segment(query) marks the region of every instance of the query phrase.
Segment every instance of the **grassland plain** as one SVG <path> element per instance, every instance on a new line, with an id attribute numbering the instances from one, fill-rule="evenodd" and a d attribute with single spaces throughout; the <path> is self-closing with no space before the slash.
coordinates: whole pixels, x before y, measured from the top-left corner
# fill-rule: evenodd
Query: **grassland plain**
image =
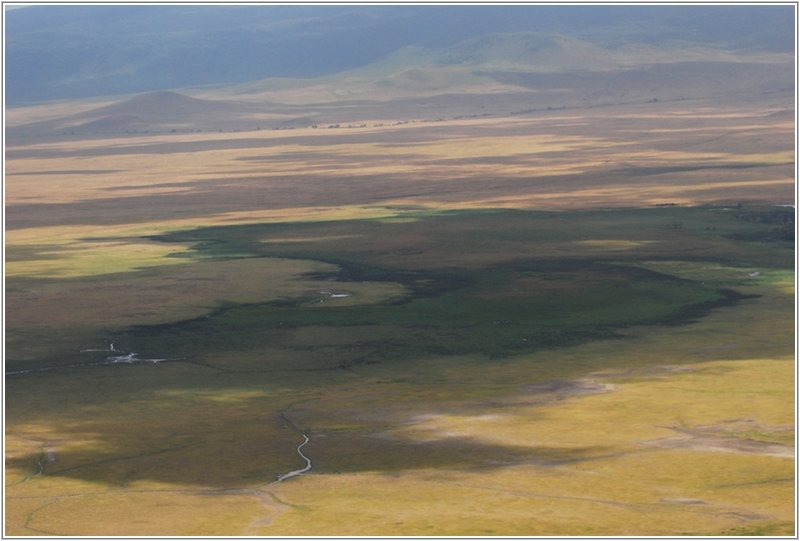
<path id="1" fill-rule="evenodd" d="M 743 526 L 781 532 L 791 531 L 793 413 L 791 376 L 792 243 L 775 238 L 788 209 L 667 208 L 559 213 L 517 211 L 407 212 L 404 218 L 217 226 L 152 236 L 148 241 L 191 248 L 169 253 L 182 263 L 96 277 L 18 279 L 27 287 L 38 281 L 47 293 L 28 303 L 18 298 L 19 328 L 10 317 L 7 370 L 41 369 L 37 372 L 7 375 L 7 499 L 9 534 L 342 534 L 614 534 L 721 533 Z M 272 486 L 278 474 L 297 468 L 300 433 L 308 435 L 314 475 Z M 78 365 L 107 359 L 109 342 L 121 351 L 177 360 L 155 364 Z M 749 486 L 753 500 L 726 485 Z M 166 506 L 179 508 L 180 521 L 159 509 Z M 90 283 L 101 289 L 79 305 Z M 111 297 L 119 310 L 94 306 Z M 698 471 L 688 478 L 676 473 L 691 467 Z"/>
<path id="2" fill-rule="evenodd" d="M 133 136 L 13 142 L 7 149 L 6 314 L 6 535 L 569 535 L 794 534 L 793 210 L 768 204 L 792 201 L 792 120 L 783 117 L 780 103 L 716 105 L 709 101 L 573 111 L 368 128 L 360 131 L 309 130 Z M 305 433 L 312 471 L 274 485 L 278 476 L 305 465 L 296 451 Z"/>

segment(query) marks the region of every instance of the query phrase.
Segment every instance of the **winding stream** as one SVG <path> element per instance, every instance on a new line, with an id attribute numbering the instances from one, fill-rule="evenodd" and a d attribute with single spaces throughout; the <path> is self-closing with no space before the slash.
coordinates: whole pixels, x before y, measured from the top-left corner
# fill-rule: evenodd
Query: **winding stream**
<path id="1" fill-rule="evenodd" d="M 312 468 L 312 464 L 310 459 L 302 453 L 301 448 L 309 442 L 309 438 L 304 434 L 302 434 L 305 440 L 304 442 L 297 447 L 297 452 L 307 463 L 306 467 L 301 469 L 292 471 L 282 475 L 278 476 L 277 480 L 269 484 L 274 484 L 295 476 L 300 475 L 305 472 Z"/>
<path id="2" fill-rule="evenodd" d="M 154 364 L 169 361 L 176 361 L 183 360 L 183 358 L 164 358 L 142 359 L 138 358 L 138 353 L 132 352 L 124 355 L 106 357 L 104 361 L 45 367 L 23 370 L 5 372 L 6 376 L 10 375 L 21 374 L 52 370 L 62 368 L 72 368 L 93 366 L 117 364 L 122 363 L 128 364 L 141 363 L 150 363 Z M 119 350 L 115 349 L 113 341 L 108 349 L 89 349 L 81 350 L 80 353 L 89 352 L 104 352 L 124 353 Z"/>

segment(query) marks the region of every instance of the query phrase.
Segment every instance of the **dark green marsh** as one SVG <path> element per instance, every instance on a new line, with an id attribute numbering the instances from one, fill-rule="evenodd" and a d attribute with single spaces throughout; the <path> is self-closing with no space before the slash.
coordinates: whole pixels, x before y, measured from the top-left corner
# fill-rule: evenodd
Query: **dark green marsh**
<path id="1" fill-rule="evenodd" d="M 7 335 L 6 389 L 9 421 L 21 426 L 47 419 L 78 437 L 99 437 L 104 447 L 64 451 L 55 474 L 117 485 L 133 474 L 153 479 L 218 484 L 271 479 L 294 464 L 291 452 L 280 452 L 259 466 L 208 472 L 220 455 L 243 461 L 251 449 L 292 449 L 298 434 L 282 426 L 278 412 L 294 403 L 323 395 L 333 387 L 368 381 L 383 389 L 376 401 L 439 397 L 493 396 L 507 388 L 486 379 L 487 370 L 525 355 L 601 340 L 635 340 L 628 331 L 642 326 L 676 326 L 699 320 L 716 309 L 749 301 L 747 271 L 792 271 L 794 243 L 771 234 L 789 218 L 787 209 L 760 208 L 757 212 L 781 214 L 772 220 L 743 219 L 736 208 L 671 208 L 563 213 L 510 211 L 418 213 L 411 209 L 402 219 L 268 224 L 201 228 L 153 237 L 160 242 L 188 243 L 205 271 L 192 280 L 219 280 L 213 269 L 241 259 L 254 266 L 313 260 L 319 268 L 278 284 L 248 273 L 223 276 L 243 286 L 278 289 L 267 301 L 244 302 L 221 298 L 203 315 L 152 325 L 83 326 L 58 299 L 65 290 L 97 282 L 97 277 L 25 282 L 27 288 L 51 291 L 51 321 L 40 327 L 10 328 Z M 545 365 L 549 356 L 540 356 L 525 372 L 529 380 L 575 377 L 587 371 L 652 363 L 650 358 L 560 356 L 557 365 Z M 183 265 L 101 277 L 120 292 L 106 302 L 117 306 L 138 295 L 156 274 L 164 279 L 159 288 L 181 283 Z M 719 279 L 689 279 L 668 273 L 674 262 L 743 269 L 719 274 Z M 151 364 L 100 364 L 112 354 L 104 350 L 113 342 L 117 350 L 170 361 Z M 20 456 L 13 463 L 35 467 L 38 455 Z M 158 465 L 173 456 L 167 470 Z"/>
<path id="2" fill-rule="evenodd" d="M 310 259 L 335 265 L 337 270 L 307 274 L 305 278 L 320 282 L 319 291 L 289 291 L 280 299 L 262 303 L 228 305 L 198 319 L 121 330 L 116 339 L 128 349 L 196 361 L 223 370 L 266 372 L 348 369 L 360 364 L 395 363 L 423 357 L 478 354 L 490 359 L 500 359 L 538 349 L 572 345 L 590 340 L 619 337 L 618 330 L 634 325 L 682 324 L 697 319 L 716 307 L 731 305 L 745 297 L 723 284 L 688 280 L 641 268 L 636 264 L 656 260 L 704 261 L 728 264 L 785 267 L 790 264 L 794 244 L 784 240 L 763 241 L 788 212 L 784 209 L 761 210 L 781 215 L 771 222 L 742 219 L 743 212 L 725 207 L 717 208 L 668 208 L 570 213 L 496 211 L 408 214 L 405 220 L 361 220 L 320 223 L 285 223 L 203 228 L 154 237 L 162 242 L 194 242 L 194 253 L 204 258 L 285 258 Z M 401 283 L 405 296 L 376 303 L 343 305 L 340 295 L 348 295 L 348 284 Z M 281 350 L 304 360 L 288 364 L 284 355 L 264 355 L 260 362 L 226 367 L 214 359 L 222 352 L 256 352 L 262 350 Z M 738 240 L 742 234 L 759 237 L 757 242 Z M 308 328 L 328 330 L 308 334 Z"/>
<path id="3" fill-rule="evenodd" d="M 502 359 L 530 351 L 578 344 L 589 340 L 619 337 L 619 330 L 634 325 L 675 325 L 695 320 L 716 307 L 731 305 L 745 297 L 725 284 L 685 279 L 643 268 L 647 261 L 706 262 L 738 267 L 791 268 L 794 242 L 779 234 L 793 219 L 793 209 L 720 207 L 660 208 L 615 211 L 549 212 L 499 210 L 438 212 L 409 210 L 401 219 L 259 224 L 201 228 L 151 237 L 158 242 L 191 244 L 189 256 L 202 258 L 206 265 L 245 258 L 252 260 L 310 260 L 324 263 L 327 270 L 303 273 L 296 288 L 290 285 L 269 301 L 249 303 L 219 300 L 214 309 L 199 317 L 155 325 L 108 326 L 101 331 L 55 327 L 45 333 L 22 329 L 10 334 L 7 371 L 98 362 L 106 353 L 79 353 L 80 349 L 97 348 L 114 341 L 118 350 L 200 364 L 222 371 L 271 372 L 348 369 L 361 364 L 395 363 L 432 356 L 481 355 L 488 359 Z M 369 298 L 369 290 L 377 284 L 393 284 L 401 296 Z M 153 273 L 145 270 L 113 279 L 132 285 L 129 294 L 136 294 L 137 279 Z M 225 278 L 257 288 L 245 274 Z M 229 363 L 233 351 L 252 361 Z M 37 352 L 35 362 L 23 361 L 26 350 Z M 74 278 L 62 282 L 68 285 L 82 282 Z M 180 266 L 164 272 L 180 273 Z"/>

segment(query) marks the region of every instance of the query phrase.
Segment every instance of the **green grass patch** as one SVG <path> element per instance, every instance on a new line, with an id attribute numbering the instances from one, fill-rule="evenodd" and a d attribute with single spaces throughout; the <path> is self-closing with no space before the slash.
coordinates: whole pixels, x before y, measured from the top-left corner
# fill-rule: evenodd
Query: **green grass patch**
<path id="1" fill-rule="evenodd" d="M 449 442 L 405 443 L 363 435 L 392 427 L 389 410 L 413 416 L 437 405 L 480 417 L 488 412 L 507 413 L 497 401 L 524 384 L 579 377 L 588 373 L 718 358 L 747 359 L 766 351 L 785 354 L 786 316 L 791 308 L 781 288 L 792 278 L 792 260 L 783 244 L 732 240 L 718 233 L 730 222 L 732 228 L 762 228 L 770 225 L 737 220 L 719 209 L 656 209 L 635 211 L 562 213 L 503 211 L 417 216 L 413 221 L 382 223 L 372 220 L 217 227 L 171 233 L 153 240 L 191 245 L 203 261 L 91 277 L 49 278 L 19 277 L 17 304 L 7 304 L 17 323 L 8 327 L 6 370 L 49 369 L 6 376 L 9 434 L 18 447 L 7 466 L 19 482 L 37 471 L 37 462 L 50 445 L 58 451 L 43 475 L 14 490 L 76 486 L 83 490 L 129 486 L 253 487 L 303 464 L 295 451 L 300 435 L 280 420 L 284 411 L 295 425 L 319 436 L 306 446 L 319 473 L 356 473 L 370 468 L 378 472 L 485 467 L 485 461 L 570 461 L 606 451 L 592 446 L 498 445 L 458 437 Z M 117 350 L 173 360 L 157 364 L 98 364 L 112 354 L 79 350 L 105 347 L 113 341 Z M 762 441 L 785 437 L 785 433 L 744 435 Z M 18 315 L 41 302 L 26 324 Z M 718 312 L 734 318 L 708 327 Z M 683 229 L 666 227 L 681 220 Z"/>
<path id="2" fill-rule="evenodd" d="M 384 283 L 404 288 L 405 296 L 388 301 L 352 305 L 318 291 L 292 292 L 273 302 L 227 305 L 202 318 L 155 326 L 138 326 L 117 334 L 119 341 L 133 350 L 205 361 L 228 351 L 251 352 L 266 348 L 282 348 L 307 356 L 302 363 L 288 363 L 284 357 L 260 363 L 263 371 L 331 369 L 432 356 L 481 354 L 489 358 L 503 358 L 539 349 L 573 345 L 588 340 L 617 337 L 617 330 L 633 325 L 676 324 L 692 321 L 716 308 L 740 301 L 745 296 L 730 288 L 741 284 L 724 273 L 701 275 L 685 271 L 701 256 L 719 269 L 728 258 L 753 259 L 753 246 L 737 246 L 738 256 L 724 236 L 734 230 L 759 228 L 765 224 L 738 219 L 723 209 L 662 208 L 641 210 L 565 213 L 502 211 L 419 213 L 413 221 L 393 222 L 369 220 L 305 223 L 255 224 L 180 231 L 152 239 L 192 245 L 195 253 L 221 260 L 243 257 L 311 259 L 336 266 L 336 270 L 308 273 L 304 277 L 345 291 L 356 285 Z M 305 328 L 336 328 L 336 338 L 327 343 L 297 340 Z M 779 246 L 759 255 L 760 266 L 785 262 Z M 317 354 L 326 360 L 318 365 L 308 361 Z M 373 329 L 376 337 L 365 337 L 361 329 Z M 578 243 L 580 251 L 562 249 Z"/>

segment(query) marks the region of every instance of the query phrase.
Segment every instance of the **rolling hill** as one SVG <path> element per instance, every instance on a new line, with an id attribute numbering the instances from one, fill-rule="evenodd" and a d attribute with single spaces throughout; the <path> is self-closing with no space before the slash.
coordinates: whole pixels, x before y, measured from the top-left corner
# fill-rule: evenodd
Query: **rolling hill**
<path id="1" fill-rule="evenodd" d="M 241 84 L 195 87 L 122 96 L 73 112 L 68 109 L 26 121 L 19 121 L 19 113 L 37 108 L 10 109 L 7 113 L 7 136 L 12 141 L 20 137 L 63 135 L 97 136 L 105 134 L 256 130 L 371 121 L 427 120 L 480 115 L 500 115 L 558 108 L 591 107 L 660 101 L 733 98 L 790 94 L 794 89 L 791 54 L 759 51 L 736 52 L 697 46 L 657 46 L 641 44 L 608 48 L 570 36 L 549 33 L 523 32 L 490 34 L 437 49 L 407 46 L 376 62 L 349 71 L 313 78 L 268 78 Z"/>
<path id="2" fill-rule="evenodd" d="M 506 40 L 500 34 L 537 33 L 572 37 L 573 54 L 594 69 L 605 64 L 615 50 L 629 56 L 631 47 L 674 50 L 700 47 L 740 53 L 779 52 L 790 54 L 794 51 L 793 6 L 540 6 L 367 6 L 363 5 L 325 6 L 38 5 L 5 11 L 5 100 L 11 106 L 55 100 L 131 94 L 203 85 L 225 85 L 246 83 L 263 79 L 314 78 L 339 74 L 393 58 L 406 47 L 424 51 L 441 66 L 526 61 L 534 51 L 549 65 L 563 57 L 558 54 L 549 59 L 554 38 L 534 38 L 520 50 L 518 39 Z"/>

